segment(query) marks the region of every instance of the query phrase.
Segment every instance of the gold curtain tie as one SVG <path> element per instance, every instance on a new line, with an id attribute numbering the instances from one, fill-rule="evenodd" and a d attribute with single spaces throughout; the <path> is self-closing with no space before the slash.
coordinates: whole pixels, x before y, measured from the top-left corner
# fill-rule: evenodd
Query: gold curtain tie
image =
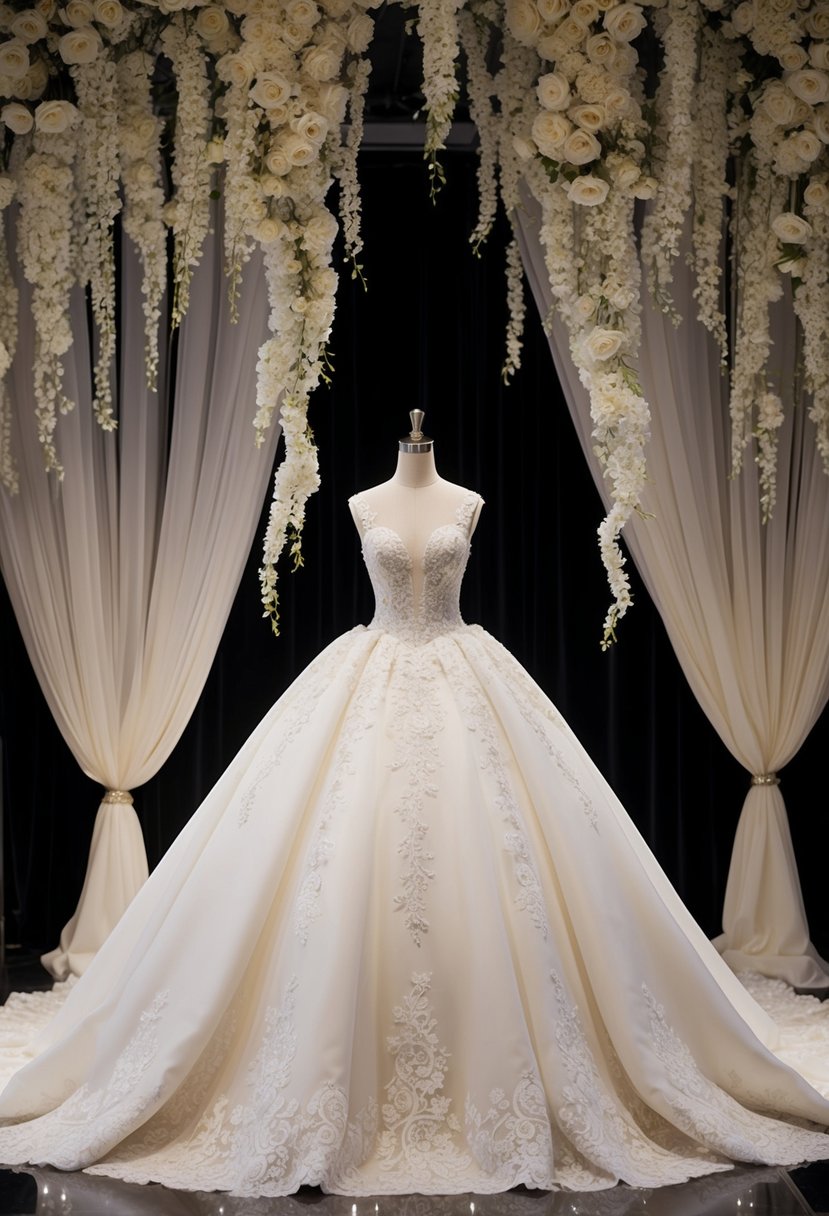
<path id="1" fill-rule="evenodd" d="M 129 791 L 116 789 L 110 789 L 106 791 L 102 803 L 129 805 L 133 805 L 133 797 Z"/>
<path id="2" fill-rule="evenodd" d="M 753 774 L 751 781 L 752 786 L 774 786 L 780 784 L 780 779 L 776 773 L 772 772 L 771 773 Z"/>

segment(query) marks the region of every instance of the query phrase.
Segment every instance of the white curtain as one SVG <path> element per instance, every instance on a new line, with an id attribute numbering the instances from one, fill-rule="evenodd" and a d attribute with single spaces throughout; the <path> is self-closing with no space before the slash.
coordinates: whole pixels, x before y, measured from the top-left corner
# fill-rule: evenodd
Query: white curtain
<path id="1" fill-rule="evenodd" d="M 0 494 L 0 563 L 28 653 L 55 720 L 83 771 L 106 788 L 95 824 L 85 880 L 76 912 L 61 934 L 60 945 L 42 960 L 56 978 L 82 973 L 148 874 L 141 829 L 128 792 L 153 777 L 169 755 L 189 719 L 206 680 L 247 557 L 269 479 L 278 431 L 258 450 L 253 433 L 257 347 L 266 334 L 267 300 L 261 269 L 250 263 L 242 292 L 238 325 L 229 324 L 226 287 L 222 272 L 221 235 L 216 224 L 193 282 L 190 310 L 178 338 L 174 394 L 163 381 L 170 363 L 170 336 L 163 334 L 159 395 L 148 392 L 144 376 L 140 273 L 132 245 L 124 240 L 122 258 L 118 431 L 106 435 L 94 420 L 91 407 L 90 350 L 85 300 L 78 291 L 73 302 L 74 344 L 66 359 L 67 389 L 76 409 L 58 421 L 57 446 L 66 473 L 62 483 L 45 474 L 35 428 L 31 383 L 32 345 L 28 292 L 21 276 L 21 340 L 12 371 L 13 441 L 20 472 L 20 495 Z M 173 396 L 172 418 L 162 402 Z"/>
<path id="2" fill-rule="evenodd" d="M 676 264 L 674 298 L 683 320 L 678 328 L 645 298 L 641 367 L 643 389 L 654 415 L 648 455 L 650 479 L 642 504 L 653 519 L 634 519 L 625 530 L 626 543 L 658 609 L 689 684 L 721 738 L 752 778 L 737 829 L 723 911 L 723 934 L 715 942 L 732 967 L 778 977 L 798 987 L 829 987 L 829 967 L 811 945 L 784 801 L 776 777 L 804 742 L 829 696 L 829 486 L 802 401 L 792 406 L 796 351 L 790 310 L 782 303 L 773 316 L 777 380 L 789 404 L 780 439 L 777 505 L 768 525 L 761 522 L 757 470 L 749 450 L 741 476 L 730 480 L 727 381 L 720 375 L 718 353 L 706 330 L 696 321 L 690 273 L 681 255 Z M 556 319 L 549 337 L 558 376 L 597 486 L 605 496 L 601 473 L 592 448 L 589 400 L 571 360 L 563 327 Z M 542 318 L 547 316 L 552 302 L 539 235 L 538 208 L 529 198 L 519 221 L 525 268 Z"/>

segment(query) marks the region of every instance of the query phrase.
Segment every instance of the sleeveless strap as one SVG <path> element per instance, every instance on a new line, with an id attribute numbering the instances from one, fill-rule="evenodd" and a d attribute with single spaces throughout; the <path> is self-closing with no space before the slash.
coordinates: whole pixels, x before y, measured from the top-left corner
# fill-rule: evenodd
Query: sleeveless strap
<path id="1" fill-rule="evenodd" d="M 456 509 L 456 520 L 459 526 L 465 533 L 468 537 L 472 522 L 479 505 L 483 505 L 484 501 L 480 495 L 474 491 L 470 491 L 466 497 Z"/>
<path id="2" fill-rule="evenodd" d="M 350 498 L 349 502 L 353 507 L 364 530 L 371 528 L 374 524 L 376 520 L 376 514 L 368 505 L 360 493 L 357 493 Z"/>

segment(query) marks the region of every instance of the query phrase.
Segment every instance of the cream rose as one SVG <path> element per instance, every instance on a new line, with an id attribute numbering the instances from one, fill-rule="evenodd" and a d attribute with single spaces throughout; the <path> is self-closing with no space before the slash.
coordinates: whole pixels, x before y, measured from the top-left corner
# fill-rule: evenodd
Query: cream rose
<path id="1" fill-rule="evenodd" d="M 596 160 L 601 154 L 601 145 L 598 139 L 592 133 L 577 128 L 569 134 L 562 145 L 563 157 L 571 164 L 580 166 Z"/>
<path id="2" fill-rule="evenodd" d="M 351 6 L 350 0 L 320 0 L 320 4 L 323 10 L 333 19 L 337 19 L 345 14 Z"/>
<path id="3" fill-rule="evenodd" d="M 809 60 L 809 56 L 803 47 L 797 44 L 793 43 L 780 48 L 776 53 L 776 57 L 785 71 L 794 71 L 803 67 Z"/>
<path id="4" fill-rule="evenodd" d="M 18 102 L 12 102 L 3 106 L 0 110 L 0 121 L 16 135 L 25 135 L 33 129 L 34 121 L 32 114 L 28 107 Z"/>
<path id="5" fill-rule="evenodd" d="M 324 142 L 329 130 L 329 123 L 325 117 L 313 111 L 309 111 L 293 119 L 290 124 L 291 130 L 296 134 L 318 147 Z"/>
<path id="6" fill-rule="evenodd" d="M 614 357 L 621 349 L 625 336 L 622 331 L 597 326 L 586 335 L 581 344 L 582 353 L 586 356 L 589 361 L 604 362 Z"/>
<path id="7" fill-rule="evenodd" d="M 68 24 L 74 28 L 78 28 L 89 24 L 93 17 L 94 9 L 92 0 L 68 0 L 62 14 Z"/>
<path id="8" fill-rule="evenodd" d="M 754 5 L 749 0 L 744 0 L 744 2 L 738 5 L 733 12 L 731 16 L 731 22 L 735 30 L 742 35 L 746 34 L 754 27 L 755 21 Z"/>
<path id="9" fill-rule="evenodd" d="M 364 53 L 370 46 L 374 31 L 374 20 L 365 13 L 359 13 L 349 23 L 347 29 L 347 44 L 352 51 L 358 54 Z"/>
<path id="10" fill-rule="evenodd" d="M 318 86 L 313 95 L 313 108 L 325 116 L 332 125 L 338 125 L 342 123 L 345 117 L 348 98 L 348 92 L 343 86 L 337 83 L 323 83 Z"/>
<path id="11" fill-rule="evenodd" d="M 793 95 L 782 85 L 766 87 L 759 104 L 762 109 L 776 125 L 786 127 L 796 120 L 797 109 L 797 102 Z"/>
<path id="12" fill-rule="evenodd" d="M 573 19 L 572 15 L 569 15 L 560 22 L 555 31 L 555 35 L 561 45 L 569 51 L 580 45 L 583 41 L 585 30 Z"/>
<path id="13" fill-rule="evenodd" d="M 337 221 L 326 209 L 317 212 L 309 218 L 303 228 L 302 241 L 303 247 L 313 256 L 323 256 L 329 253 L 336 237 L 338 229 Z"/>
<path id="14" fill-rule="evenodd" d="M 0 74 L 8 77 L 13 81 L 21 81 L 26 75 L 30 66 L 29 52 L 25 43 L 18 39 L 14 39 L 0 44 Z"/>
<path id="15" fill-rule="evenodd" d="M 536 7 L 541 18 L 544 22 L 552 24 L 559 21 L 567 12 L 569 8 L 569 0 L 537 0 Z"/>
<path id="16" fill-rule="evenodd" d="M 263 195 L 268 198 L 278 198 L 284 196 L 285 188 L 281 178 L 271 173 L 265 173 L 259 179 L 259 184 Z"/>
<path id="17" fill-rule="evenodd" d="M 558 112 L 544 110 L 539 112 L 534 119 L 531 131 L 533 139 L 542 155 L 555 159 L 560 159 L 564 142 L 572 130 L 572 124 L 564 115 Z"/>
<path id="18" fill-rule="evenodd" d="M 57 10 L 57 5 L 56 0 L 34 0 L 34 6 L 48 22 L 53 18 Z"/>
<path id="19" fill-rule="evenodd" d="M 558 72 L 544 74 L 539 78 L 536 91 L 539 103 L 545 110 L 556 111 L 566 110 L 571 100 L 571 94 L 567 79 Z"/>
<path id="20" fill-rule="evenodd" d="M 253 46 L 267 41 L 270 31 L 261 13 L 252 12 L 243 18 L 241 25 L 241 32 L 244 40 Z"/>
<path id="21" fill-rule="evenodd" d="M 813 121 L 815 132 L 820 140 L 825 144 L 829 144 L 829 106 L 823 106 L 814 112 Z"/>
<path id="22" fill-rule="evenodd" d="M 289 173 L 292 167 L 285 152 L 281 146 L 276 145 L 269 150 L 265 158 L 265 164 L 270 175 L 277 177 L 282 177 Z"/>
<path id="23" fill-rule="evenodd" d="M 289 81 L 279 73 L 273 72 L 263 72 L 258 75 L 255 86 L 250 89 L 250 98 L 258 105 L 267 110 L 286 102 L 291 96 L 291 86 Z"/>
<path id="24" fill-rule="evenodd" d="M 586 40 L 585 51 L 591 62 L 607 69 L 611 69 L 617 58 L 617 46 L 610 34 L 605 31 L 591 36 Z"/>
<path id="25" fill-rule="evenodd" d="M 596 206 L 604 202 L 609 192 L 609 186 L 607 182 L 590 174 L 586 174 L 575 178 L 570 184 L 566 191 L 568 199 L 573 203 L 584 206 Z"/>
<path id="26" fill-rule="evenodd" d="M 636 199 L 645 200 L 653 198 L 658 188 L 658 183 L 655 178 L 647 176 L 642 176 L 634 186 L 631 192 Z"/>
<path id="27" fill-rule="evenodd" d="M 507 0 L 506 9 L 506 20 L 509 31 L 518 42 L 524 45 L 532 45 L 540 33 L 542 23 L 538 8 L 532 0 Z"/>
<path id="28" fill-rule="evenodd" d="M 208 41 L 221 37 L 229 28 L 229 21 L 226 11 L 222 6 L 215 4 L 209 4 L 199 9 L 195 22 L 196 30 L 202 38 Z"/>
<path id="29" fill-rule="evenodd" d="M 257 240 L 263 244 L 268 244 L 280 238 L 283 234 L 285 229 L 285 225 L 278 217 L 272 216 L 266 216 L 255 224 L 252 229 L 252 233 Z"/>
<path id="30" fill-rule="evenodd" d="M 829 188 L 825 180 L 815 179 L 806 186 L 804 193 L 804 202 L 808 205 L 825 211 L 829 205 Z"/>
<path id="31" fill-rule="evenodd" d="M 813 67 L 819 70 L 824 71 L 829 69 L 829 42 L 814 42 L 810 44 L 809 53 L 809 59 Z"/>
<path id="32" fill-rule="evenodd" d="M 13 36 L 26 44 L 30 44 L 45 36 L 48 29 L 48 24 L 42 15 L 35 9 L 29 9 L 17 14 L 11 22 L 9 29 Z"/>
<path id="33" fill-rule="evenodd" d="M 36 108 L 34 118 L 36 130 L 46 134 L 61 134 L 76 123 L 79 117 L 79 112 L 73 104 L 66 100 L 51 100 L 40 103 Z"/>
<path id="34" fill-rule="evenodd" d="M 825 73 L 812 68 L 805 68 L 790 73 L 786 78 L 785 84 L 794 96 L 811 105 L 819 104 L 827 100 L 829 96 L 829 77 Z"/>
<path id="35" fill-rule="evenodd" d="M 568 115 L 577 126 L 586 131 L 594 133 L 600 130 L 606 124 L 606 114 L 603 106 L 598 104 L 580 103 L 569 108 Z"/>
<path id="36" fill-rule="evenodd" d="M 608 156 L 608 167 L 615 183 L 623 190 L 628 190 L 637 183 L 641 175 L 640 166 L 631 158 L 617 155 Z"/>
<path id="37" fill-rule="evenodd" d="M 609 122 L 625 117 L 635 116 L 640 113 L 638 105 L 633 100 L 629 92 L 621 87 L 616 86 L 607 91 L 603 101 L 603 105 Z"/>
<path id="38" fill-rule="evenodd" d="M 575 0 L 570 9 L 570 14 L 573 20 L 583 29 L 587 29 L 599 16 L 599 7 L 595 0 Z"/>
<path id="39" fill-rule="evenodd" d="M 577 318 L 583 321 L 588 321 L 595 311 L 595 303 L 592 297 L 588 294 L 584 294 L 577 298 L 573 307 L 573 311 Z"/>
<path id="40" fill-rule="evenodd" d="M 639 5 L 631 3 L 621 3 L 606 11 L 603 21 L 604 28 L 614 39 L 620 42 L 629 42 L 636 38 L 646 26 L 646 20 Z"/>
<path id="41" fill-rule="evenodd" d="M 284 103 L 279 103 L 267 109 L 266 114 L 267 120 L 271 129 L 273 130 L 285 124 L 291 115 L 291 111 L 288 105 Z"/>
<path id="42" fill-rule="evenodd" d="M 801 159 L 809 163 L 813 162 L 822 152 L 823 146 L 818 136 L 812 130 L 801 130 L 794 133 L 787 138 L 786 142 Z"/>
<path id="43" fill-rule="evenodd" d="M 301 59 L 303 69 L 311 79 L 321 82 L 330 80 L 339 73 L 342 57 L 341 53 L 328 46 L 310 46 Z"/>
<path id="44" fill-rule="evenodd" d="M 539 150 L 537 146 L 532 139 L 517 135 L 512 138 L 512 144 L 513 148 L 520 160 L 525 161 L 531 160 Z"/>
<path id="45" fill-rule="evenodd" d="M 313 143 L 299 135 L 292 133 L 284 137 L 281 141 L 281 148 L 291 167 L 301 167 L 310 163 L 318 156 L 318 149 Z"/>
<path id="46" fill-rule="evenodd" d="M 122 175 L 126 184 L 134 188 L 151 187 L 157 183 L 157 172 L 149 162 L 143 160 L 139 160 L 128 166 Z"/>
<path id="47" fill-rule="evenodd" d="M 804 19 L 803 23 L 808 33 L 813 37 L 817 39 L 829 39 L 829 8 L 825 7 L 808 14 Z"/>
<path id="48" fill-rule="evenodd" d="M 124 18 L 124 9 L 119 0 L 95 0 L 93 11 L 93 15 L 95 22 L 109 29 L 115 29 L 121 24 Z"/>
<path id="49" fill-rule="evenodd" d="M 771 224 L 772 231 L 782 244 L 803 244 L 812 234 L 812 227 L 806 220 L 792 212 L 786 212 L 775 217 Z"/>
<path id="50" fill-rule="evenodd" d="M 71 30 L 61 37 L 58 43 L 58 49 L 61 59 L 68 65 L 93 63 L 102 49 L 103 45 L 100 33 L 92 26 L 86 26 Z"/>
<path id="51" fill-rule="evenodd" d="M 287 21 L 299 26 L 310 28 L 317 24 L 320 19 L 320 10 L 314 0 L 287 0 L 285 7 L 285 16 Z"/>
<path id="52" fill-rule="evenodd" d="M 32 97 L 40 97 L 43 93 L 49 80 L 49 71 L 47 66 L 42 58 L 36 58 L 30 68 L 26 78 L 30 85 Z"/>
<path id="53" fill-rule="evenodd" d="M 216 68 L 219 78 L 228 83 L 240 87 L 249 86 L 255 74 L 255 66 L 252 60 L 242 52 L 232 52 L 222 56 L 217 60 Z"/>

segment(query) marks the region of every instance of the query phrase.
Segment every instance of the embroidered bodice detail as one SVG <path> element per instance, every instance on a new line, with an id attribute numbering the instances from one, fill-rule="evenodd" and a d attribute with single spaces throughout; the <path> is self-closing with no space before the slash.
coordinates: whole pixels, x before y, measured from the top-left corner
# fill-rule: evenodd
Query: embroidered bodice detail
<path id="1" fill-rule="evenodd" d="M 368 629 L 385 631 L 414 644 L 422 644 L 464 625 L 459 606 L 460 590 L 470 551 L 470 528 L 481 500 L 479 494 L 469 491 L 456 510 L 454 521 L 436 527 L 427 540 L 422 559 L 422 590 L 415 598 L 412 557 L 396 530 L 383 525 L 361 494 L 350 499 L 363 528 L 362 552 L 375 596 L 375 613 Z"/>

